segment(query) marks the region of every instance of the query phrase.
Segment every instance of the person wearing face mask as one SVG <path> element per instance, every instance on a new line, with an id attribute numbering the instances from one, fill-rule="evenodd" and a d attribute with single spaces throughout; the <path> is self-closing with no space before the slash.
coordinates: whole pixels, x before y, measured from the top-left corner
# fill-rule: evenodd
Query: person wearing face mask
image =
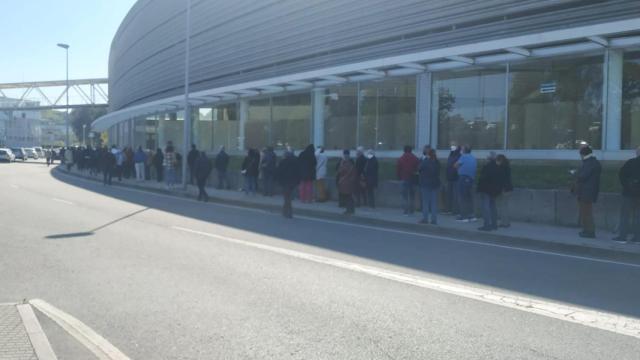
<path id="1" fill-rule="evenodd" d="M 363 171 L 362 179 L 366 194 L 366 205 L 372 208 L 375 208 L 375 191 L 378 185 L 378 161 L 373 150 L 369 149 L 366 154 L 366 160 L 365 165 Z"/>
<path id="2" fill-rule="evenodd" d="M 587 238 L 595 238 L 595 225 L 593 217 L 593 204 L 597 202 L 600 188 L 600 184 L 601 166 L 600 162 L 596 159 L 590 146 L 586 145 L 581 147 L 579 151 L 582 161 L 582 165 L 576 174 L 575 193 L 577 197 L 579 208 L 579 216 L 582 227 L 582 231 L 579 234 L 580 237 Z"/>
<path id="3" fill-rule="evenodd" d="M 455 165 L 461 157 L 461 148 L 454 143 L 452 143 L 450 153 L 447 160 L 446 175 L 447 184 L 446 189 L 446 214 L 451 214 L 455 216 L 459 215 L 459 204 L 458 181 L 459 177 L 457 169 Z"/>

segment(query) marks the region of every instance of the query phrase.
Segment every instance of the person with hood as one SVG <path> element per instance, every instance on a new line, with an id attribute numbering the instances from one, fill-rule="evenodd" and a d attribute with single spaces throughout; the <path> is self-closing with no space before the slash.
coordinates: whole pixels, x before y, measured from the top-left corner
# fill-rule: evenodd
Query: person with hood
<path id="1" fill-rule="evenodd" d="M 317 163 L 314 151 L 314 145 L 310 144 L 299 154 L 298 159 L 300 174 L 300 179 L 299 194 L 301 202 L 306 203 L 311 203 L 313 199 L 313 182 L 316 178 L 316 167 Z"/>
<path id="2" fill-rule="evenodd" d="M 458 197 L 458 172 L 455 166 L 461 155 L 461 148 L 452 143 L 450 152 L 447 160 L 446 177 L 447 182 L 446 193 L 446 199 L 447 213 L 451 214 L 455 216 L 459 215 Z"/>
<path id="3" fill-rule="evenodd" d="M 317 149 L 315 154 L 316 158 L 316 202 L 326 202 L 328 199 L 327 186 L 326 182 L 327 170 L 328 157 L 325 153 L 324 147 L 320 146 Z"/>
<path id="4" fill-rule="evenodd" d="M 366 184 L 362 181 L 358 181 L 355 185 L 355 193 L 354 191 L 355 199 L 355 206 L 358 207 L 362 205 L 367 205 L 367 197 Z M 362 146 L 358 146 L 356 150 L 356 158 L 355 162 L 356 172 L 357 179 L 362 179 L 363 175 L 364 169 L 367 159 L 364 153 L 364 149 Z"/>
<path id="5" fill-rule="evenodd" d="M 355 189 L 357 179 L 355 166 L 350 157 L 350 153 L 348 149 L 343 150 L 343 156 L 338 165 L 338 169 L 336 178 L 337 180 L 337 185 L 340 199 L 340 203 L 344 205 L 346 209 L 344 213 L 346 215 L 351 215 L 355 213 L 355 206 L 353 196 Z"/>
<path id="6" fill-rule="evenodd" d="M 161 148 L 157 148 L 157 150 L 153 157 L 153 166 L 155 167 L 157 180 L 158 182 L 162 182 L 164 178 L 163 166 L 164 162 L 164 156 L 163 152 Z"/>
<path id="7" fill-rule="evenodd" d="M 207 157 L 205 152 L 200 152 L 198 157 L 193 164 L 194 168 L 194 173 L 196 181 L 197 186 L 199 191 L 198 196 L 198 201 L 208 202 L 209 198 L 205 188 L 207 181 L 212 169 L 210 161 Z"/>
<path id="8" fill-rule="evenodd" d="M 229 161 L 229 155 L 225 151 L 225 147 L 220 145 L 219 152 L 216 157 L 215 162 L 215 167 L 217 172 L 218 184 L 217 188 L 222 189 L 229 188 L 229 184 L 227 178 L 227 172 Z"/>
<path id="9" fill-rule="evenodd" d="M 633 236 L 631 242 L 637 243 L 640 242 L 640 148 L 635 151 L 636 156 L 630 160 L 626 161 L 620 170 L 618 175 L 622 190 L 621 197 L 621 204 L 618 235 L 612 240 L 617 242 L 626 243 L 630 231 Z"/>
<path id="10" fill-rule="evenodd" d="M 582 231 L 579 234 L 580 237 L 587 238 L 595 238 L 595 225 L 593 217 L 593 204 L 597 202 L 600 188 L 600 183 L 601 167 L 600 162 L 596 159 L 590 146 L 586 145 L 580 148 L 579 152 L 582 159 L 582 165 L 576 174 L 575 192 L 577 196 L 579 211 L 579 216 L 582 227 Z"/>
<path id="11" fill-rule="evenodd" d="M 194 184 L 195 174 L 195 163 L 198 158 L 199 158 L 200 154 L 195 144 L 192 144 L 190 150 L 187 155 L 187 163 L 189 174 L 189 184 L 193 185 Z"/>
<path id="12" fill-rule="evenodd" d="M 422 200 L 422 218 L 419 223 L 437 225 L 438 205 L 438 196 L 441 183 L 440 178 L 440 164 L 437 158 L 435 150 L 431 149 L 424 149 L 424 156 L 420 163 L 418 172 L 419 176 L 419 183 Z"/>
<path id="13" fill-rule="evenodd" d="M 134 155 L 135 169 L 136 177 L 136 181 L 144 181 L 145 179 L 145 163 L 147 159 L 147 155 L 146 154 L 143 150 L 141 146 L 140 145 Z"/>
<path id="14" fill-rule="evenodd" d="M 300 177 L 300 172 L 298 160 L 290 149 L 287 149 L 284 154 L 284 158 L 278 164 L 275 172 L 276 178 L 283 191 L 283 208 L 282 213 L 284 217 L 289 219 L 293 217 L 292 200 L 294 190 L 298 186 Z"/>
<path id="15" fill-rule="evenodd" d="M 259 166 L 260 156 L 258 151 L 254 149 L 249 149 L 247 155 L 243 161 L 241 170 L 245 180 L 243 190 L 246 194 L 251 195 L 255 195 L 257 187 L 257 180 L 259 173 Z"/>
<path id="16" fill-rule="evenodd" d="M 361 178 L 361 184 L 365 190 L 365 198 L 366 200 L 364 204 L 369 206 L 371 208 L 375 208 L 375 190 L 377 189 L 379 176 L 378 175 L 379 170 L 378 161 L 375 155 L 374 150 L 370 149 L 366 151 L 366 161 L 363 170 Z"/>
<path id="17" fill-rule="evenodd" d="M 490 152 L 488 161 L 482 169 L 479 178 L 477 188 L 477 192 L 481 194 L 482 198 L 482 210 L 484 222 L 483 226 L 477 229 L 483 231 L 492 231 L 498 229 L 497 218 L 496 198 L 501 194 L 503 183 L 501 179 L 501 172 L 499 167 L 496 162 L 496 156 L 495 152 Z"/>
<path id="18" fill-rule="evenodd" d="M 262 174 L 263 188 L 263 196 L 273 196 L 275 192 L 274 190 L 275 174 L 276 169 L 277 165 L 277 157 L 274 151 L 273 147 L 267 147 L 264 151 L 260 163 L 260 169 Z"/>
<path id="19" fill-rule="evenodd" d="M 419 164 L 419 160 L 412 152 L 413 148 L 408 145 L 404 147 L 403 155 L 398 159 L 396 167 L 397 178 L 402 182 L 403 211 L 406 216 L 411 215 L 415 210 L 414 204 L 415 200 L 415 189 L 416 177 Z"/>

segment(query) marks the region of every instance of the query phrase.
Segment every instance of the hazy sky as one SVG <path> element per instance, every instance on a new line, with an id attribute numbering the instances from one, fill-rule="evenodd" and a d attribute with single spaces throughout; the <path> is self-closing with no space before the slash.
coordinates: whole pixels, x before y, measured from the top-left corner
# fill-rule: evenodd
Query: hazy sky
<path id="1" fill-rule="evenodd" d="M 70 78 L 75 79 L 83 78 L 108 77 L 108 58 L 111 41 L 119 25 L 136 0 L 0 0 L 0 46 L 0 83 L 49 80 L 61 80 L 65 78 L 65 51 L 55 45 L 60 42 L 70 44 L 69 55 Z"/>

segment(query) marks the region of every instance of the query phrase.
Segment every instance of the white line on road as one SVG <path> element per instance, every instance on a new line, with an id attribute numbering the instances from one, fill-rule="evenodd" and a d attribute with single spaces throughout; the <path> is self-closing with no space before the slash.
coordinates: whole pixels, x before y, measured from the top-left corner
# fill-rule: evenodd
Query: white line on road
<path id="1" fill-rule="evenodd" d="M 129 360 L 131 359 L 115 347 L 105 339 L 79 320 L 42 300 L 38 299 L 28 301 L 31 305 L 50 318 L 81 343 L 101 360 Z"/>
<path id="2" fill-rule="evenodd" d="M 376 267 L 312 254 L 239 239 L 195 230 L 177 226 L 171 226 L 176 230 L 255 248 L 352 271 L 366 274 L 398 282 L 467 298 L 522 311 L 583 325 L 624 335 L 640 338 L 640 320 L 557 303 L 539 300 L 458 284 L 400 272 L 392 271 Z"/>
<path id="3" fill-rule="evenodd" d="M 10 187 L 15 189 L 19 189 L 19 186 L 15 184 L 10 184 Z"/>
<path id="4" fill-rule="evenodd" d="M 30 341 L 38 360 L 58 360 L 32 308 L 30 304 L 21 304 L 16 306 Z"/>
<path id="5" fill-rule="evenodd" d="M 52 198 L 52 200 L 58 202 L 63 203 L 69 205 L 74 205 L 74 203 L 70 201 L 65 200 L 57 198 Z"/>

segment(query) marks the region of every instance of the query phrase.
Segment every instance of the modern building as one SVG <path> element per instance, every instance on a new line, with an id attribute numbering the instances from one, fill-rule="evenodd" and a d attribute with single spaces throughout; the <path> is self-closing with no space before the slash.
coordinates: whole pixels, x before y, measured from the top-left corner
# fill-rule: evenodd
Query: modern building
<path id="1" fill-rule="evenodd" d="M 380 157 L 395 156 L 404 144 L 419 146 L 430 144 L 445 152 L 452 142 L 471 145 L 477 150 L 497 150 L 519 159 L 576 159 L 576 149 L 583 140 L 591 144 L 604 159 L 623 159 L 640 143 L 640 0 L 456 0 L 440 1 L 410 0 L 283 0 L 192 0 L 188 17 L 187 1 L 161 0 L 138 0 L 124 20 L 111 44 L 109 76 L 110 112 L 93 123 L 93 130 L 108 131 L 110 141 L 123 145 L 142 145 L 148 148 L 162 147 L 170 140 L 179 147 L 184 145 L 185 72 L 189 83 L 188 102 L 192 110 L 191 140 L 200 148 L 212 151 L 223 145 L 233 152 L 270 145 L 280 148 L 289 145 L 299 149 L 312 142 L 332 150 L 362 146 L 375 149 Z"/>
<path id="2" fill-rule="evenodd" d="M 0 145 L 11 147 L 25 147 L 40 146 L 41 129 L 40 126 L 41 117 L 40 112 L 31 110 L 26 110 L 22 111 L 0 111 Z M 9 98 L 0 96 L 0 107 L 20 107 L 18 106 L 31 107 L 38 106 L 39 103 L 33 101 Z"/>

